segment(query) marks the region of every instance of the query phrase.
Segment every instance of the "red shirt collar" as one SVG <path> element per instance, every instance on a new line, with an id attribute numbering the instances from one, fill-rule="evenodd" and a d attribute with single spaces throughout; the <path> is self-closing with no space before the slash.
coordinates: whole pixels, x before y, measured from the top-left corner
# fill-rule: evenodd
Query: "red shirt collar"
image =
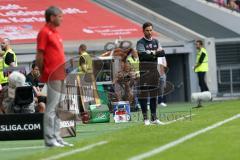
<path id="1" fill-rule="evenodd" d="M 51 31 L 56 32 L 57 32 L 57 30 L 55 26 L 54 28 L 51 24 L 47 23 L 46 24 L 45 26 L 51 30 Z"/>

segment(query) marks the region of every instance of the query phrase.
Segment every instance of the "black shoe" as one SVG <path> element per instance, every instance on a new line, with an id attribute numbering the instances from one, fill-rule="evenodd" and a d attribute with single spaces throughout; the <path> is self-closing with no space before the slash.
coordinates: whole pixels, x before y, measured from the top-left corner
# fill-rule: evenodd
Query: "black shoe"
<path id="1" fill-rule="evenodd" d="M 195 107 L 193 108 L 199 108 L 204 107 L 200 104 L 199 104 Z"/>

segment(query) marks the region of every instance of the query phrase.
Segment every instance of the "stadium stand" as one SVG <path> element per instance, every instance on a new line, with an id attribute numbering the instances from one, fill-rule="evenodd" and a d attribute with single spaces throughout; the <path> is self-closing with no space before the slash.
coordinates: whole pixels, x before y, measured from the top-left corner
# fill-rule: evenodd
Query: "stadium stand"
<path id="1" fill-rule="evenodd" d="M 208 2 L 214 3 L 220 5 L 218 6 L 222 6 L 231 10 L 233 10 L 239 12 L 240 12 L 240 1 L 238 0 L 205 0 Z"/>

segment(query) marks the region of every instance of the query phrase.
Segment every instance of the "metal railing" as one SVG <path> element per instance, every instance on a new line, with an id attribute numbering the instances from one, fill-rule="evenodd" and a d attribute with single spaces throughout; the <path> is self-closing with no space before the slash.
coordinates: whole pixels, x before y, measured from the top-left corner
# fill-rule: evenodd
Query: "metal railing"
<path id="1" fill-rule="evenodd" d="M 221 92 L 225 94 L 230 94 L 232 96 L 236 95 L 240 95 L 240 66 L 239 64 L 235 64 L 235 65 L 222 66 L 218 66 L 217 71 L 218 78 L 218 82 L 219 88 L 224 87 L 222 86 L 227 86 L 230 88 L 223 91 L 219 90 L 220 94 Z"/>

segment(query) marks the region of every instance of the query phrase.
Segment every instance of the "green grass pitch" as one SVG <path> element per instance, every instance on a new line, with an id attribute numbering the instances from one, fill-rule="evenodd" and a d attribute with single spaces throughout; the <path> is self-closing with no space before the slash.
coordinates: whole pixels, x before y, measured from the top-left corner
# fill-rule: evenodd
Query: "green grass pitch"
<path id="1" fill-rule="evenodd" d="M 181 114 L 181 111 L 191 111 L 193 115 L 191 120 L 188 118 L 166 125 L 162 126 L 153 125 L 149 126 L 144 126 L 141 120 L 138 121 L 137 112 L 133 117 L 132 121 L 128 123 L 115 124 L 114 122 L 97 124 L 91 124 L 85 125 L 81 123 L 77 125 L 77 137 L 65 138 L 65 140 L 75 145 L 74 147 L 54 148 L 47 148 L 43 147 L 43 140 L 15 141 L 0 141 L 0 152 L 2 160 L 13 159 L 31 160 L 44 159 L 48 159 L 54 156 L 70 152 L 101 141 L 107 141 L 107 143 L 100 146 L 97 146 L 85 151 L 73 153 L 57 159 L 75 160 L 77 159 L 96 160 L 117 160 L 128 159 L 132 157 L 149 151 L 176 140 L 184 136 L 229 118 L 240 113 L 240 100 L 233 100 L 229 101 L 219 101 L 207 103 L 203 108 L 189 110 L 194 104 L 187 103 L 169 104 L 169 106 L 165 108 L 159 108 L 159 114 L 177 111 Z M 151 156 L 145 159 L 158 160 L 172 160 L 176 159 L 193 160 L 240 160 L 240 117 L 223 125 L 206 132 L 175 146 L 164 151 Z M 165 117 L 161 117 L 165 121 L 172 120 Z M 28 148 L 20 148 L 22 147 L 30 147 Z M 40 148 L 35 148 L 36 146 Z"/>

